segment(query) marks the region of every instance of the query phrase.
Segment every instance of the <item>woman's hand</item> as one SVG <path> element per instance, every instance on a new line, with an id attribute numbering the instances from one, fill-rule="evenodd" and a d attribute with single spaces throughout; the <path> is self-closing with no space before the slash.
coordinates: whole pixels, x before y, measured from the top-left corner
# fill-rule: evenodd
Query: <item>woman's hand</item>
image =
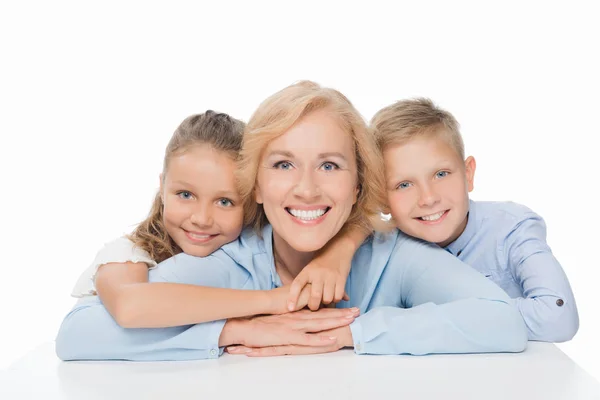
<path id="1" fill-rule="evenodd" d="M 244 345 L 236 346 L 230 346 L 225 350 L 231 354 L 240 355 L 245 355 L 251 357 L 267 357 L 287 355 L 299 355 L 316 354 L 334 352 L 345 347 L 353 347 L 353 341 L 351 331 L 349 326 L 344 326 L 326 331 L 318 332 L 323 337 L 336 337 L 336 341 L 329 343 L 322 341 L 317 344 L 292 344 L 263 347 L 253 347 Z"/>
<path id="2" fill-rule="evenodd" d="M 219 342 L 219 347 L 230 346 L 229 352 L 235 352 L 235 348 L 254 348 L 297 345 L 301 346 L 320 347 L 336 346 L 338 339 L 335 335 L 335 328 L 346 327 L 359 315 L 359 310 L 355 308 L 347 309 L 335 309 L 327 308 L 314 312 L 307 310 L 298 311 L 280 315 L 261 316 L 228 320 L 223 329 Z M 230 345 L 242 345 L 233 347 Z"/>

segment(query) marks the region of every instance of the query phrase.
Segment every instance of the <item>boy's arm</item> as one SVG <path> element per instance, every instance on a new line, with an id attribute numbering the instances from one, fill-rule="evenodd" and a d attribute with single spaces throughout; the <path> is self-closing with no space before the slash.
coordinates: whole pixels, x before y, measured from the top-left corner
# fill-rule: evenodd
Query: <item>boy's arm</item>
<path id="1" fill-rule="evenodd" d="M 522 287 L 524 297 L 512 299 L 513 303 L 521 313 L 528 329 L 528 335 L 530 340 L 554 342 L 562 342 L 572 339 L 579 327 L 579 319 L 575 300 L 567 276 L 546 242 L 546 227 L 543 219 L 536 214 L 530 212 L 526 218 L 518 223 L 508 235 L 505 241 L 504 248 L 505 257 L 509 268 L 515 279 Z"/>
<path id="2" fill-rule="evenodd" d="M 349 300 L 344 290 L 354 254 L 367 237 L 372 233 L 359 226 L 351 225 L 337 234 L 301 272 L 294 280 L 289 291 L 288 304 L 288 311 L 299 309 L 297 302 L 305 286 L 309 284 L 312 286 L 307 306 L 312 310 L 317 310 L 323 304 L 337 303 L 343 299 Z"/>

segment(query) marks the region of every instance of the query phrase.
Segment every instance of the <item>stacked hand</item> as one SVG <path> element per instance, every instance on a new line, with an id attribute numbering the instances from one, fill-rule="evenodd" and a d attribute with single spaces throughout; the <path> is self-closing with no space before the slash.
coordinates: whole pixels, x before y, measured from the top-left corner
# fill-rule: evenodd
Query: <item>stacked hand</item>
<path id="1" fill-rule="evenodd" d="M 248 318 L 228 320 L 221 335 L 220 346 L 227 346 L 226 351 L 232 354 L 240 354 L 250 356 L 273 356 L 295 354 L 312 354 L 332 352 L 348 346 L 353 346 L 352 336 L 349 326 L 359 314 L 359 310 L 354 308 L 348 309 L 339 309 L 326 308 L 316 311 L 302 310 L 279 315 L 259 316 Z"/>

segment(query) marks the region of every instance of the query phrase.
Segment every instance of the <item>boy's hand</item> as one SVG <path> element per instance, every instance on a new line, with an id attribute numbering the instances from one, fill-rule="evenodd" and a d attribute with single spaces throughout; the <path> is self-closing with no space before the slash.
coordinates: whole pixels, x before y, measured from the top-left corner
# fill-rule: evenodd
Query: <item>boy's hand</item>
<path id="1" fill-rule="evenodd" d="M 340 256 L 336 257 L 338 260 L 333 260 L 335 254 L 329 254 L 325 253 L 318 256 L 309 264 L 300 273 L 294 280 L 289 291 L 288 304 L 288 310 L 291 311 L 297 310 L 301 299 L 301 294 L 305 294 L 307 286 L 311 292 L 308 301 L 308 307 L 313 311 L 318 310 L 321 304 L 327 305 L 332 303 L 336 303 L 342 300 L 350 300 L 344 290 L 350 267 L 350 260 L 345 260 L 340 261 Z"/>

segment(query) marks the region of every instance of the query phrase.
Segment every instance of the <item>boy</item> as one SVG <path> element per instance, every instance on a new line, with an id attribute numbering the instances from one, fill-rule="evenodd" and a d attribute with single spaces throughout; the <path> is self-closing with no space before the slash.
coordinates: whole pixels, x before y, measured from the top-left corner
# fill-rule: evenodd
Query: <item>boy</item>
<path id="1" fill-rule="evenodd" d="M 437 107 L 429 99 L 415 99 L 398 102 L 381 110 L 374 116 L 371 124 L 383 152 L 389 209 L 394 225 L 407 234 L 439 245 L 492 280 L 507 292 L 525 320 L 530 340 L 557 342 L 570 340 L 578 330 L 579 320 L 575 301 L 566 275 L 546 242 L 546 227 L 542 218 L 526 207 L 512 202 L 482 202 L 469 200 L 468 193 L 472 191 L 476 163 L 473 157 L 464 158 L 464 146 L 457 121 L 450 113 Z"/>

